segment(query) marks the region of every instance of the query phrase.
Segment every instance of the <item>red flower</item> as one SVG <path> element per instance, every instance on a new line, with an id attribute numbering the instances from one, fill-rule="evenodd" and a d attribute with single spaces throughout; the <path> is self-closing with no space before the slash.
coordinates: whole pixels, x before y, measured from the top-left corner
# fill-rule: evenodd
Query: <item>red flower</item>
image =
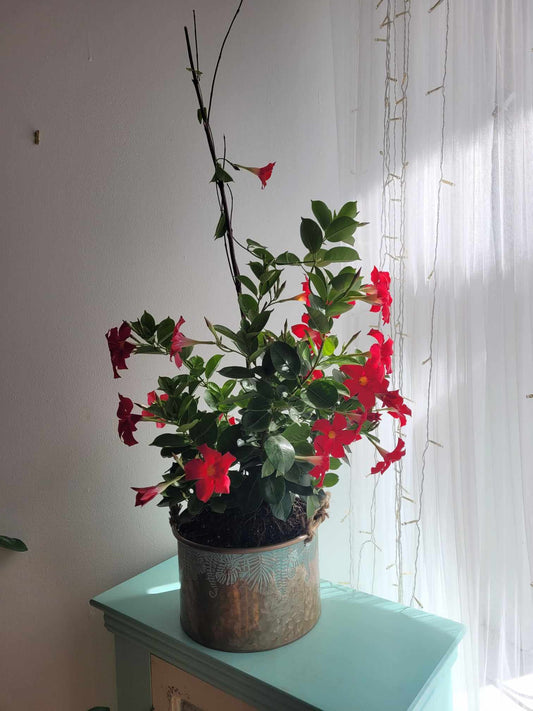
<path id="1" fill-rule="evenodd" d="M 179 320 L 176 324 L 172 336 L 170 352 L 170 359 L 174 358 L 176 364 L 178 368 L 182 366 L 183 362 L 180 355 L 182 349 L 196 344 L 198 341 L 188 338 L 180 332 L 181 327 L 185 321 L 181 315 Z"/>
<path id="2" fill-rule="evenodd" d="M 385 407 L 389 408 L 389 413 L 391 416 L 400 420 L 400 426 L 405 426 L 407 421 L 405 416 L 411 416 L 412 414 L 411 409 L 405 404 L 403 399 L 400 395 L 398 390 L 383 393 L 378 396 L 382 401 Z"/>
<path id="3" fill-rule="evenodd" d="M 393 340 L 390 338 L 385 341 L 385 336 L 379 331 L 375 329 L 371 329 L 368 334 L 377 340 L 377 343 L 370 347 L 370 354 L 377 360 L 378 358 L 382 362 L 386 372 L 389 375 L 392 371 L 392 363 L 391 359 L 393 354 Z"/>
<path id="4" fill-rule="evenodd" d="M 119 406 L 117 411 L 117 415 L 119 419 L 118 430 L 119 436 L 126 445 L 131 446 L 138 443 L 133 436 L 133 432 L 137 429 L 136 424 L 142 419 L 142 415 L 131 414 L 134 405 L 132 400 L 119 394 Z"/>
<path id="5" fill-rule="evenodd" d="M 264 189 L 268 180 L 270 179 L 275 163 L 275 162 L 266 165 L 266 166 L 259 168 L 252 167 L 248 167 L 240 165 L 236 166 L 239 168 L 245 169 L 253 173 L 258 176 L 261 181 L 262 185 L 262 189 Z"/>
<path id="6" fill-rule="evenodd" d="M 305 461 L 314 465 L 308 474 L 312 477 L 318 480 L 314 485 L 319 488 L 323 486 L 324 477 L 328 470 L 330 465 L 330 455 L 322 449 L 320 443 L 317 444 L 315 439 L 315 455 L 307 456 L 296 456 L 296 460 L 301 461 Z"/>
<path id="7" fill-rule="evenodd" d="M 309 306 L 310 302 L 309 296 L 311 292 L 309 284 L 309 279 L 308 277 L 302 282 L 302 286 L 303 292 L 294 297 L 293 301 L 294 300 L 304 303 Z"/>
<path id="8" fill-rule="evenodd" d="M 228 417 L 226 415 L 226 419 L 228 423 L 228 424 L 232 426 L 236 424 L 236 420 L 235 417 L 232 416 Z M 219 422 L 223 420 L 224 419 L 224 415 L 222 414 L 220 414 L 218 418 L 218 420 Z"/>
<path id="9" fill-rule="evenodd" d="M 311 379 L 313 380 L 320 379 L 324 377 L 324 372 L 318 369 L 316 369 L 312 371 L 311 375 Z"/>
<path id="10" fill-rule="evenodd" d="M 229 453 L 222 454 L 211 448 L 206 444 L 202 444 L 197 448 L 203 459 L 197 458 L 186 463 L 184 467 L 185 473 L 185 479 L 189 481 L 196 480 L 196 494 L 199 500 L 206 502 L 210 498 L 213 493 L 224 494 L 229 493 L 230 487 L 230 479 L 227 473 L 232 464 L 236 461 L 235 457 Z"/>
<path id="11" fill-rule="evenodd" d="M 374 407 L 375 403 L 376 394 L 385 392 L 388 387 L 388 383 L 384 378 L 383 364 L 372 355 L 368 360 L 364 366 L 356 365 L 345 365 L 341 366 L 340 370 L 350 377 L 344 381 L 344 385 L 347 386 L 352 396 L 356 396 L 366 411 L 370 410 Z"/>
<path id="12" fill-rule="evenodd" d="M 312 430 L 322 432 L 322 434 L 317 436 L 314 441 L 315 447 L 319 447 L 321 451 L 336 458 L 340 458 L 344 456 L 344 447 L 352 443 L 356 438 L 356 431 L 346 429 L 347 421 L 340 413 L 336 413 L 331 423 L 325 419 L 318 419 L 313 425 Z"/>
<path id="13" fill-rule="evenodd" d="M 123 322 L 119 329 L 115 327 L 111 328 L 106 334 L 113 370 L 114 378 L 121 378 L 117 371 L 127 369 L 125 361 L 135 349 L 135 344 L 127 341 L 131 333 L 131 328 L 128 323 Z"/>
<path id="14" fill-rule="evenodd" d="M 151 392 L 147 394 L 147 405 L 150 406 L 156 402 L 157 402 L 157 395 L 155 391 L 151 391 Z M 152 412 L 143 409 L 141 414 L 145 417 L 149 417 L 152 418 L 156 416 Z M 169 396 L 165 393 L 162 393 L 159 399 L 162 401 L 167 401 Z M 156 425 L 157 428 L 163 428 L 166 424 L 163 422 L 157 422 Z"/>
<path id="15" fill-rule="evenodd" d="M 390 306 L 392 302 L 392 298 L 389 291 L 390 283 L 390 273 L 379 271 L 375 266 L 371 274 L 372 285 L 365 285 L 362 287 L 366 294 L 365 301 L 372 304 L 371 308 L 371 312 L 377 312 L 382 311 L 382 316 L 384 323 L 389 323 L 390 317 Z"/>
<path id="16" fill-rule="evenodd" d="M 314 343 L 317 348 L 321 347 L 323 341 L 322 336 L 319 332 L 315 330 L 310 328 L 308 324 L 309 319 L 309 315 L 307 313 L 302 316 L 303 323 L 292 326 L 291 329 L 292 333 L 300 339 L 305 338 L 310 338 Z"/>
<path id="17" fill-rule="evenodd" d="M 145 487 L 130 487 L 137 492 L 135 502 L 135 506 L 143 506 L 150 501 L 167 488 L 168 484 L 169 483 L 163 482 L 155 486 Z"/>
<path id="18" fill-rule="evenodd" d="M 396 447 L 392 452 L 388 452 L 379 446 L 375 445 L 379 452 L 383 458 L 383 460 L 377 463 L 371 470 L 370 474 L 375 474 L 379 473 L 382 474 L 389 468 L 391 464 L 400 460 L 405 454 L 405 444 L 403 440 L 399 439 Z"/>

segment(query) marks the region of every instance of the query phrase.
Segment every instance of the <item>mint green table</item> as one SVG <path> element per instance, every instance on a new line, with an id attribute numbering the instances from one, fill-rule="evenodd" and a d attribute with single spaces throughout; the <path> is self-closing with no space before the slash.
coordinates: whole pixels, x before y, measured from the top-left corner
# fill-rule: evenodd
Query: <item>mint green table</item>
<path id="1" fill-rule="evenodd" d="M 318 624 L 307 636 L 285 647 L 266 652 L 239 654 L 209 650 L 190 640 L 180 628 L 178 562 L 174 557 L 97 596 L 90 603 L 104 612 L 104 624 L 115 636 L 119 711 L 151 711 L 150 654 L 154 655 L 263 711 L 421 711 L 452 711 L 451 670 L 464 629 L 461 624 L 327 582 L 322 583 L 322 614 Z"/>

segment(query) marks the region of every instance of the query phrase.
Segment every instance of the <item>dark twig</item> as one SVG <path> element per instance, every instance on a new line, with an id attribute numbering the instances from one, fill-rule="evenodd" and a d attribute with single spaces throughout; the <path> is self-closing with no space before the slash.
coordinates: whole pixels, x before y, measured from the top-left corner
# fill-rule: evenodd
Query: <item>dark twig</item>
<path id="1" fill-rule="evenodd" d="M 210 92 L 207 115 L 207 119 L 209 120 L 211 111 L 212 101 L 216 77 L 218 69 L 221 59 L 224 47 L 230 33 L 233 25 L 239 13 L 244 0 L 240 0 L 239 5 L 232 19 L 223 41 L 220 50 L 216 64 L 211 85 Z"/>
<path id="2" fill-rule="evenodd" d="M 194 34 L 195 48 L 196 66 L 196 70 L 199 71 L 199 55 L 198 48 L 197 27 L 195 11 L 196 10 L 193 10 L 193 14 Z"/>
<path id="3" fill-rule="evenodd" d="M 240 274 L 235 255 L 233 230 L 231 219 L 231 213 L 228 206 L 224 182 L 221 180 L 215 180 L 219 194 L 226 225 L 225 242 L 230 270 L 234 283 L 237 294 L 241 294 L 241 285 L 238 278 Z M 215 170 L 218 166 L 215 145 L 199 82 L 198 72 L 193 59 L 191 44 L 187 27 L 184 28 L 187 46 L 188 55 L 191 67 L 192 79 L 196 92 L 205 133 L 209 149 Z"/>

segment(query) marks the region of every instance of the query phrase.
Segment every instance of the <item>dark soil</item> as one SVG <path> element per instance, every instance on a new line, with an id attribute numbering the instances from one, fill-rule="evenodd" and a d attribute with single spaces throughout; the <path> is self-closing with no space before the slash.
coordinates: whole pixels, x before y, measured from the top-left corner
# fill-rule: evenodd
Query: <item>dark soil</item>
<path id="1" fill-rule="evenodd" d="M 279 544 L 290 540 L 306 533 L 307 520 L 305 503 L 297 497 L 294 502 L 293 509 L 287 521 L 282 521 L 274 517 L 269 506 L 265 503 L 254 513 L 243 514 L 236 509 L 227 511 L 223 514 L 217 514 L 206 508 L 198 516 L 190 517 L 185 511 L 180 515 L 178 507 L 170 508 L 170 521 L 173 532 L 178 532 L 183 538 L 200 544 L 225 548 L 248 548 Z"/>

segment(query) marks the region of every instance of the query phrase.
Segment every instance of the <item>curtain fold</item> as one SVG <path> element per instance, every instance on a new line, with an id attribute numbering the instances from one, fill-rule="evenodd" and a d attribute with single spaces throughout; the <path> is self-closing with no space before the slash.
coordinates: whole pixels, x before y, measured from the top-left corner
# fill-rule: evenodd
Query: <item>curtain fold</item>
<path id="1" fill-rule="evenodd" d="M 527 0 L 448 0 L 421 2 L 417 0 L 331 0 L 341 198 L 359 200 L 362 219 L 371 223 L 358 233 L 360 255 L 370 268 L 374 262 L 391 272 L 394 307 L 389 331 L 395 342 L 395 384 L 409 400 L 414 414 L 404 431 L 408 452 L 401 466 L 377 480 L 366 477 L 374 456 L 361 447 L 354 453 L 350 511 L 351 583 L 359 588 L 465 622 L 468 628 L 456 674 L 457 708 L 478 709 L 478 687 L 496 687 L 508 703 L 533 709 L 533 685 L 524 693 L 527 675 L 533 674 L 533 398 L 533 333 L 532 302 L 533 258 L 533 4 Z M 382 424 L 380 435 L 391 447 L 399 433 Z"/>

